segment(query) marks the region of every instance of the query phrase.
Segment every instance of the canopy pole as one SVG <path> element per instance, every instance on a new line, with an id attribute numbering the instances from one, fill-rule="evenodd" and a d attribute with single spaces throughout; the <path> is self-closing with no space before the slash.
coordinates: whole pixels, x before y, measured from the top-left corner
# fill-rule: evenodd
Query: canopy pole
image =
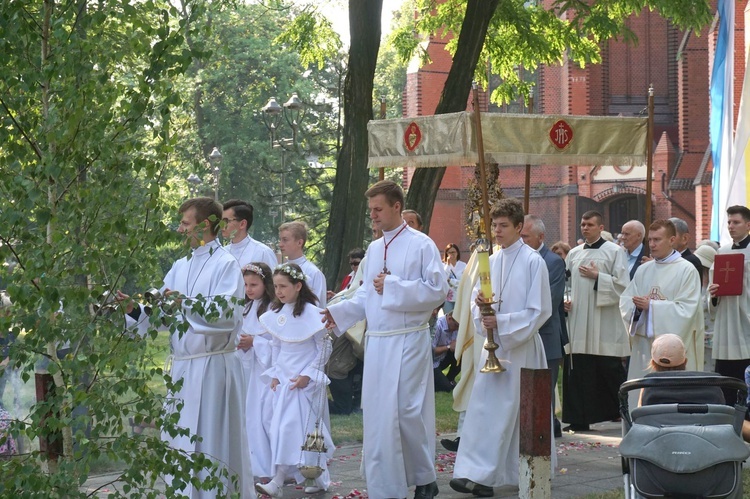
<path id="1" fill-rule="evenodd" d="M 381 96 L 380 101 L 380 116 L 379 116 L 381 120 L 386 118 L 386 100 L 385 96 Z M 380 181 L 384 180 L 385 167 L 380 167 L 379 170 L 379 179 Z"/>
<path id="2" fill-rule="evenodd" d="M 491 256 L 493 248 L 491 232 L 491 219 L 489 211 L 489 199 L 487 187 L 487 177 L 484 150 L 478 87 L 477 82 L 472 83 L 473 102 L 478 156 L 478 164 L 480 172 L 480 178 L 482 197 L 483 216 L 484 228 L 484 235 L 490 243 L 489 245 L 489 253 Z"/>
<path id="3" fill-rule="evenodd" d="M 529 214 L 530 204 L 530 188 L 531 166 L 528 162 L 525 166 L 525 179 L 524 202 L 524 210 L 525 214 Z M 529 95 L 529 105 L 530 113 L 533 113 L 534 102 L 533 87 L 531 87 Z"/>
<path id="4" fill-rule="evenodd" d="M 646 192 L 645 225 L 647 231 L 652 222 L 652 190 L 653 156 L 654 126 L 654 88 L 652 83 L 648 91 L 648 107 L 647 146 L 647 161 L 646 184 Z M 648 246 L 646 250 L 648 253 Z"/>

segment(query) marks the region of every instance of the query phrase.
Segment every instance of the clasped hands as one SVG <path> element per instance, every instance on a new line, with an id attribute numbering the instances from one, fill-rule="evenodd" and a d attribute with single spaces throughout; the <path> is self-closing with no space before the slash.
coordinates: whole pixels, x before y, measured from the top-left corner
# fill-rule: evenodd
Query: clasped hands
<path id="1" fill-rule="evenodd" d="M 587 278 L 594 280 L 598 279 L 599 272 L 598 267 L 595 262 L 591 261 L 589 265 L 580 265 L 578 270 L 582 277 Z"/>
<path id="2" fill-rule="evenodd" d="M 631 299 L 638 310 L 645 311 L 649 309 L 651 299 L 647 296 L 635 296 Z"/>

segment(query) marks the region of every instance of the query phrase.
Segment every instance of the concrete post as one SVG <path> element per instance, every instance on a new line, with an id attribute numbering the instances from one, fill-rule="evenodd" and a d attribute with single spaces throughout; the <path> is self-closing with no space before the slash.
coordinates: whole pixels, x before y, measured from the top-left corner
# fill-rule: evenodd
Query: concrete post
<path id="1" fill-rule="evenodd" d="M 520 440 L 519 481 L 519 497 L 523 499 L 539 499 L 551 497 L 551 444 L 552 433 L 551 396 L 551 374 L 549 369 L 535 369 L 521 368 Z"/>

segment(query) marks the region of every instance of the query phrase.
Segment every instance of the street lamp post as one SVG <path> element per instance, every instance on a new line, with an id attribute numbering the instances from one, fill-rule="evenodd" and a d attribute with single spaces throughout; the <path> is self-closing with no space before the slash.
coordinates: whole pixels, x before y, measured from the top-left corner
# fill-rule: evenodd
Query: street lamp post
<path id="1" fill-rule="evenodd" d="M 202 183 L 202 179 L 194 173 L 190 173 L 190 174 L 187 178 L 188 186 L 191 197 L 195 197 L 199 187 Z"/>
<path id="2" fill-rule="evenodd" d="M 284 214 L 285 204 L 284 199 L 286 164 L 286 159 L 285 155 L 288 150 L 297 147 L 297 135 L 300 124 L 305 114 L 305 107 L 303 103 L 299 98 L 297 93 L 293 92 L 291 97 L 283 106 L 278 103 L 275 97 L 270 98 L 267 104 L 262 109 L 262 117 L 265 125 L 269 132 L 271 148 L 279 148 L 281 151 L 281 185 L 280 208 L 281 223 L 284 223 Z M 292 130 L 292 138 L 277 138 L 278 130 L 282 122 L 282 116 Z"/>
<path id="3" fill-rule="evenodd" d="M 220 167 L 222 159 L 222 155 L 217 147 L 215 146 L 208 157 L 209 161 L 212 166 L 213 170 L 214 182 L 214 199 L 218 202 L 219 181 L 220 175 Z"/>

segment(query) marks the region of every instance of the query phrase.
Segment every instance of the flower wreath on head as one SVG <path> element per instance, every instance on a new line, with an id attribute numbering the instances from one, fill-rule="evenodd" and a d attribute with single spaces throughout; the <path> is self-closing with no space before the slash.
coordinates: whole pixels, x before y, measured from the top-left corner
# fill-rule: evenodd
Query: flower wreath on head
<path id="1" fill-rule="evenodd" d="M 243 274 L 246 271 L 248 271 L 258 275 L 262 278 L 260 279 L 265 279 L 266 276 L 265 276 L 263 271 L 259 266 L 251 264 L 248 264 L 242 267 Z"/>
<path id="2" fill-rule="evenodd" d="M 286 264 L 281 264 L 276 266 L 275 270 L 279 270 L 288 275 L 294 279 L 298 281 L 306 281 L 307 277 L 303 272 L 297 270 Z"/>

